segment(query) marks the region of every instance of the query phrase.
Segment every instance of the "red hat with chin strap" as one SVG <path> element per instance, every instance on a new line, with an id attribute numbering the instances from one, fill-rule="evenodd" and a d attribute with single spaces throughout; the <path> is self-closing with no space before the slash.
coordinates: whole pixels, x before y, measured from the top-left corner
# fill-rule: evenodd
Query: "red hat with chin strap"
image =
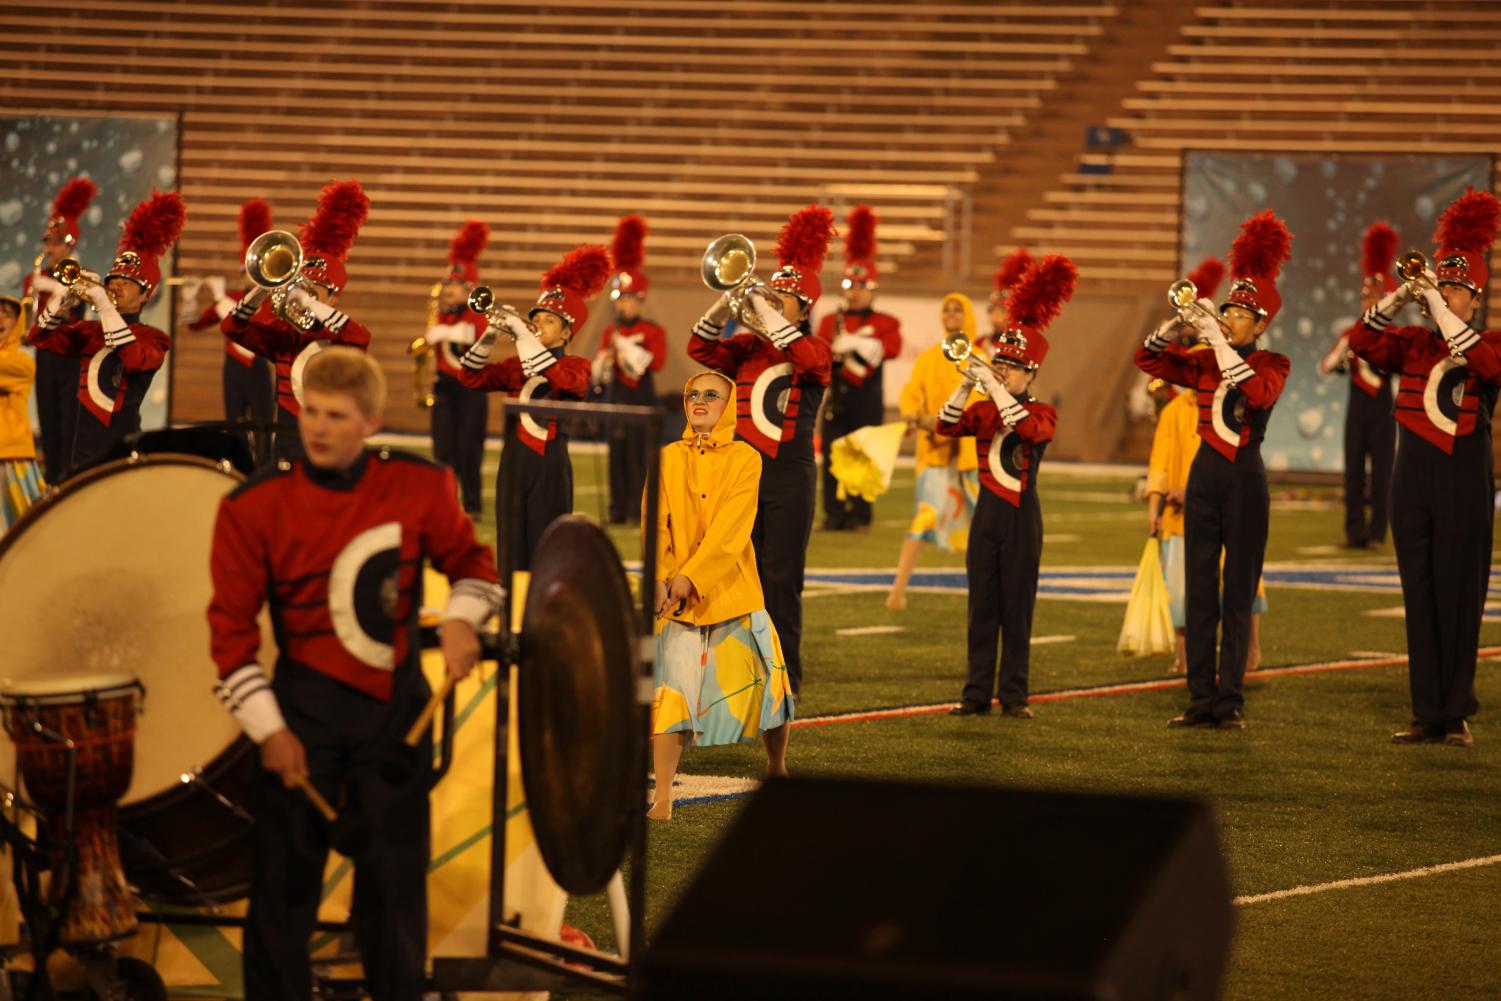
<path id="1" fill-rule="evenodd" d="M 43 237 L 44 241 L 62 238 L 70 247 L 75 246 L 80 236 L 79 218 L 87 209 L 97 192 L 97 185 L 85 176 L 67 180 L 59 189 L 51 206 Z"/>
<path id="2" fill-rule="evenodd" d="M 988 299 L 992 306 L 1004 306 L 1008 292 L 1035 260 L 1025 247 L 1019 247 L 1002 262 L 994 276 L 994 288 Z"/>
<path id="3" fill-rule="evenodd" d="M 1433 267 L 1439 283 L 1458 284 L 1477 294 L 1483 290 L 1488 280 L 1487 257 L 1501 222 L 1501 203 L 1490 191 L 1477 191 L 1471 188 L 1451 204 L 1440 217 L 1434 236 L 1439 248 Z"/>
<path id="4" fill-rule="evenodd" d="M 632 214 L 619 219 L 610 251 L 615 273 L 610 282 L 611 290 L 610 297 L 612 301 L 628 295 L 640 298 L 647 294 L 650 284 L 648 276 L 642 269 L 644 261 L 644 240 L 648 231 L 646 221 L 640 215 Z"/>
<path id="5" fill-rule="evenodd" d="M 1220 306 L 1220 312 L 1231 306 L 1239 306 L 1250 310 L 1269 322 L 1276 316 L 1283 302 L 1275 284 L 1282 266 L 1289 257 L 1292 237 L 1285 224 L 1268 208 L 1242 222 L 1240 233 L 1233 242 L 1229 257 L 1232 279 L 1229 293 Z"/>
<path id="6" fill-rule="evenodd" d="M 1013 286 L 1007 301 L 1007 324 L 996 337 L 991 362 L 1010 362 L 1034 371 L 1044 362 L 1050 346 L 1043 332 L 1060 314 L 1064 303 L 1070 300 L 1076 287 L 1078 275 L 1077 268 L 1067 256 L 1049 255 L 1033 263 Z"/>
<path id="7" fill-rule="evenodd" d="M 779 264 L 769 283 L 774 290 L 794 295 L 810 308 L 822 293 L 819 277 L 830 240 L 834 234 L 833 215 L 829 209 L 814 204 L 795 212 L 781 230 L 776 248 Z"/>
<path id="8" fill-rule="evenodd" d="M 1361 263 L 1363 283 L 1363 289 L 1384 294 L 1396 290 L 1398 283 L 1392 271 L 1399 239 L 1397 231 L 1385 221 L 1377 221 L 1367 229 L 1362 240 L 1362 258 Z"/>
<path id="9" fill-rule="evenodd" d="M 549 312 L 559 317 L 576 333 L 586 322 L 588 314 L 587 302 L 604 288 L 612 270 L 608 251 L 601 245 L 581 245 L 568 253 L 562 261 L 544 274 L 537 303 L 529 312 L 528 316 L 534 316 L 539 312 Z"/>
<path id="10" fill-rule="evenodd" d="M 162 193 L 153 191 L 152 195 L 133 209 L 125 222 L 116 257 L 105 279 L 124 277 L 138 284 L 148 300 L 154 294 L 161 277 L 159 258 L 179 237 L 186 218 L 185 203 L 177 192 Z"/>
<path id="11" fill-rule="evenodd" d="M 864 289 L 873 290 L 878 287 L 876 229 L 878 220 L 869 206 L 861 204 L 855 207 L 848 216 L 845 237 L 845 266 L 841 284 L 844 289 Z"/>
<path id="12" fill-rule="evenodd" d="M 357 180 L 332 182 L 322 189 L 315 212 L 302 227 L 299 236 L 304 256 L 302 272 L 307 279 L 339 294 L 347 283 L 346 259 L 361 226 L 368 217 L 370 202 Z"/>
<path id="13" fill-rule="evenodd" d="M 445 280 L 457 282 L 472 286 L 478 283 L 477 261 L 486 247 L 490 233 L 489 227 L 484 222 L 471 220 L 464 223 L 450 244 L 448 255 L 449 268 Z"/>

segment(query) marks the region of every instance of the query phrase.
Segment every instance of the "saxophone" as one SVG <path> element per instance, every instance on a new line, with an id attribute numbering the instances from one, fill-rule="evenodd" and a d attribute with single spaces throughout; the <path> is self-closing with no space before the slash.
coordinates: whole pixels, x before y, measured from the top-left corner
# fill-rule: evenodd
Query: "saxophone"
<path id="1" fill-rule="evenodd" d="M 413 359 L 413 401 L 415 406 L 421 409 L 431 408 L 435 402 L 427 367 L 434 349 L 423 334 L 412 340 L 407 347 L 407 355 Z M 434 283 L 429 293 L 426 319 L 427 329 L 436 325 L 439 315 L 439 305 L 443 282 Z"/>

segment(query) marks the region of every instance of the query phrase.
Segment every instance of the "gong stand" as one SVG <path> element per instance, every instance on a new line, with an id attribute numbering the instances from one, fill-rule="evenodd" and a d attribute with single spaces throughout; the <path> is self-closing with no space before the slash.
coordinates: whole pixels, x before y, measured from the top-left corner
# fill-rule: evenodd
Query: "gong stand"
<path id="1" fill-rule="evenodd" d="M 659 503 L 658 460 L 661 412 L 655 407 L 507 400 L 503 410 L 508 432 L 524 414 L 541 422 L 592 419 L 644 441 L 647 461 L 640 601 L 633 607 L 614 548 L 600 528 L 580 516 L 561 517 L 550 526 L 538 547 L 535 565 L 527 567 L 521 528 L 521 484 L 513 463 L 498 487 L 497 508 L 502 514 L 497 549 L 501 580 L 508 583 L 501 609 L 502 654 L 497 678 L 487 947 L 484 956 L 433 959 L 432 989 L 440 991 L 523 991 L 581 989 L 626 993 L 634 987 L 627 959 L 524 932 L 504 910 L 510 727 L 510 667 L 518 667 L 518 717 L 526 798 L 539 850 L 555 881 L 573 896 L 599 892 L 626 856 L 630 863 L 628 957 L 639 957 L 644 947 L 646 803 L 655 654 L 653 592 Z M 585 792 L 569 801 L 565 791 L 553 796 L 549 783 L 562 763 L 578 761 L 576 724 L 606 724 L 600 782 L 559 783 Z M 602 681 L 607 712 L 580 721 L 550 710 L 563 706 L 582 681 Z M 559 603 L 583 598 L 583 613 L 570 625 L 560 624 Z M 583 827 L 579 804 L 613 803 Z M 528 574 L 524 610 L 517 598 L 517 571 Z M 598 668 L 631 666 L 586 676 L 584 661 Z M 592 649 L 601 656 L 568 657 Z M 612 736 L 621 754 L 609 755 Z M 525 448 L 509 433 L 510 447 Z"/>

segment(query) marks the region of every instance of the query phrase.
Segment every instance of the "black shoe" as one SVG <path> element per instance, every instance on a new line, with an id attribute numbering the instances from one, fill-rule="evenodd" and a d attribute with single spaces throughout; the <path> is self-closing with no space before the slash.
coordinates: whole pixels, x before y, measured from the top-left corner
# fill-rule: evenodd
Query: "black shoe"
<path id="1" fill-rule="evenodd" d="M 1391 742 L 1397 744 L 1409 744 L 1434 743 L 1444 740 L 1444 735 L 1442 727 L 1437 725 L 1413 722 L 1407 729 L 1391 734 Z"/>
<path id="2" fill-rule="evenodd" d="M 990 713 L 992 707 L 988 704 L 980 705 L 968 702 L 962 702 L 948 710 L 948 715 L 957 716 L 986 715 Z"/>
<path id="3" fill-rule="evenodd" d="M 1168 720 L 1168 727 L 1173 728 L 1195 728 L 1212 727 L 1216 725 L 1216 721 L 1211 714 L 1190 711 Z"/>
<path id="4" fill-rule="evenodd" d="M 1449 725 L 1443 738 L 1443 743 L 1448 746 L 1467 747 L 1473 746 L 1474 740 L 1467 723 L 1462 720 L 1457 723 L 1457 730 L 1454 724 Z"/>
<path id="5" fill-rule="evenodd" d="M 1015 704 L 1002 706 L 1002 715 L 1006 717 L 1022 719 L 1030 719 L 1034 718 L 1034 714 L 1025 702 Z"/>
<path id="6" fill-rule="evenodd" d="M 1242 730 L 1246 728 L 1246 723 L 1242 711 L 1238 709 L 1230 711 L 1231 713 L 1223 717 L 1218 718 L 1216 724 L 1219 729 L 1232 730 Z"/>
<path id="7" fill-rule="evenodd" d="M 843 531 L 847 530 L 846 525 L 841 521 L 830 518 L 826 518 L 821 525 L 821 530 L 827 532 Z"/>

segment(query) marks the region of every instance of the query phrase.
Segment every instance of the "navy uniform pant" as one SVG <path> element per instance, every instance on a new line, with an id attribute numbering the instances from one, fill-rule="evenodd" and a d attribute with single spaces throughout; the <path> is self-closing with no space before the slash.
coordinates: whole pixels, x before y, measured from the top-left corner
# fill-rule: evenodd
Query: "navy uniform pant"
<path id="1" fill-rule="evenodd" d="M 519 539 L 520 548 L 514 560 L 507 556 L 504 560 L 503 575 L 518 570 L 529 570 L 543 533 L 557 518 L 572 512 L 574 499 L 573 474 L 566 435 L 560 433 L 547 444 L 545 455 L 539 455 L 524 444 L 514 434 L 508 437 L 502 452 L 496 487 L 497 501 L 496 508 L 498 549 L 505 551 L 511 539 Z M 513 524 L 507 525 L 505 482 L 511 474 L 520 477 L 520 503 Z"/>
<path id="2" fill-rule="evenodd" d="M 1404 600 L 1413 722 L 1457 731 L 1459 723 L 1479 710 L 1474 688 L 1480 628 L 1490 574 L 1494 514 L 1491 440 L 1485 432 L 1457 438 L 1451 455 L 1402 427 L 1394 467 L 1392 497 L 1392 530 Z"/>
<path id="3" fill-rule="evenodd" d="M 1190 715 L 1223 719 L 1244 707 L 1242 690 L 1256 587 L 1261 577 L 1269 522 L 1269 494 L 1265 468 L 1257 446 L 1242 446 L 1233 462 L 1203 443 L 1193 459 L 1185 496 L 1185 636 Z"/>
<path id="4" fill-rule="evenodd" d="M 966 704 L 988 707 L 995 696 L 1004 706 L 1023 705 L 1028 701 L 1031 628 L 1037 593 L 1042 542 L 1042 517 L 1035 489 L 1023 491 L 1019 508 L 983 488 L 970 529 L 966 558 L 968 585 L 968 672 L 962 698 Z"/>
<path id="5" fill-rule="evenodd" d="M 763 457 L 758 510 L 752 533 L 752 541 L 768 613 L 777 632 L 786 662 L 790 684 L 794 693 L 799 692 L 802 681 L 800 646 L 802 622 L 802 597 L 807 548 L 811 533 L 815 507 L 816 469 L 810 460 L 774 460 Z"/>
<path id="6" fill-rule="evenodd" d="M 608 431 L 608 459 L 609 493 L 608 520 L 612 523 L 638 524 L 641 518 L 642 500 L 651 443 L 646 440 L 638 425 L 611 425 Z M 609 403 L 652 407 L 658 405 L 651 372 L 643 373 L 636 387 L 627 387 L 617 379 L 609 387 Z"/>
<path id="7" fill-rule="evenodd" d="M 58 484 L 67 476 L 72 444 L 73 412 L 78 407 L 79 359 L 37 349 L 35 353 L 36 367 L 35 395 L 43 454 L 43 476 L 48 484 Z"/>
<path id="8" fill-rule="evenodd" d="M 276 420 L 276 406 L 273 368 L 268 360 L 258 356 L 248 365 L 244 365 L 226 355 L 222 368 L 221 384 L 227 422 L 252 421 L 258 424 L 270 424 Z M 251 448 L 251 439 L 243 430 L 237 434 Z"/>
<path id="9" fill-rule="evenodd" d="M 445 373 L 440 373 L 434 385 L 434 402 L 431 415 L 431 433 L 435 460 L 452 468 L 460 487 L 463 508 L 468 514 L 477 515 L 483 510 L 482 481 L 481 473 L 488 418 L 488 392 L 468 389 L 457 379 Z"/>
<path id="10" fill-rule="evenodd" d="M 312 784 L 341 812 L 357 811 L 369 822 L 371 841 L 354 861 L 352 920 L 372 1001 L 417 1001 L 424 992 L 427 929 L 426 876 L 430 850 L 429 803 L 430 767 L 417 767 L 403 784 L 393 786 L 381 773 L 382 755 L 398 745 L 428 698 L 429 687 L 415 663 L 399 668 L 393 698 L 386 704 L 319 673 L 284 661 L 278 665 L 273 686 L 290 730 L 304 744 Z M 330 844 L 328 825 L 299 789 L 286 789 L 273 773 L 263 772 L 255 785 L 255 842 L 250 902 L 245 931 L 243 964 L 246 1001 L 308 1001 L 312 995 L 308 948 L 322 894 L 323 874 Z M 431 762 L 431 740 L 425 737 L 413 756 L 417 762 Z"/>
<path id="11" fill-rule="evenodd" d="M 823 506 L 827 527 L 837 530 L 848 530 L 870 526 L 874 509 L 870 502 L 852 495 L 843 499 L 838 498 L 838 485 L 832 473 L 831 454 L 833 441 L 861 428 L 881 423 L 883 417 L 882 380 L 877 369 L 861 387 L 855 387 L 843 382 L 841 375 L 837 372 L 832 376 L 836 380 L 826 397 L 823 423 L 821 431 Z"/>
<path id="12" fill-rule="evenodd" d="M 1393 457 L 1395 423 L 1392 417 L 1392 402 L 1390 389 L 1374 398 L 1351 385 L 1344 432 L 1345 528 L 1348 543 L 1354 546 L 1383 542 L 1386 532 Z"/>

